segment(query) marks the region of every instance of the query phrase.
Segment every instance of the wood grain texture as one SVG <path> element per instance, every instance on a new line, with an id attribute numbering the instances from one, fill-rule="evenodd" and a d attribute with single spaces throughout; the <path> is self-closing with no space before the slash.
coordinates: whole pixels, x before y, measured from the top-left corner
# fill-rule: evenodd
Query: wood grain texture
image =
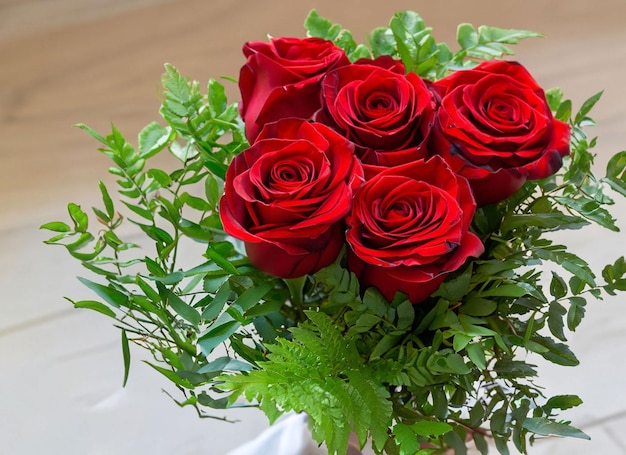
<path id="1" fill-rule="evenodd" d="M 258 432 L 265 424 L 264 417 L 252 412 L 230 414 L 247 422 L 239 426 L 197 420 L 189 410 L 180 410 L 159 390 L 164 384 L 148 366 L 135 361 L 128 389 L 120 389 L 122 370 L 118 332 L 102 317 L 71 309 L 61 296 L 88 297 L 73 277 L 84 272 L 58 249 L 40 245 L 46 234 L 36 230 L 45 221 L 65 218 L 65 203 L 71 200 L 87 207 L 98 201 L 97 180 L 109 181 L 107 160 L 96 151 L 97 143 L 73 125 L 81 121 L 104 133 L 113 122 L 130 137 L 158 116 L 160 81 L 164 61 L 174 63 L 182 73 L 205 83 L 209 77 L 236 76 L 243 61 L 240 51 L 243 41 L 263 39 L 268 34 L 302 36 L 302 21 L 311 7 L 351 30 L 359 40 L 375 26 L 384 25 L 396 10 L 412 9 L 420 12 L 440 40 L 453 43 L 458 22 L 537 30 L 547 37 L 528 41 L 517 47 L 517 55 L 544 87 L 561 86 L 576 105 L 602 88 L 606 95 L 594 111 L 599 141 L 597 164 L 601 170 L 609 155 L 626 147 L 626 90 L 623 82 L 626 71 L 626 3 L 621 0 L 524 1 L 480 0 L 413 1 L 317 0 L 305 2 L 286 0 L 0 0 L 0 287 L 0 357 L 3 361 L 0 377 L 0 454 L 16 455 L 49 454 L 220 454 Z M 620 359 L 626 343 L 624 304 L 613 300 L 588 308 L 589 317 L 572 339 L 583 366 L 572 370 L 542 366 L 548 390 L 582 394 L 586 406 L 570 415 L 596 435 L 600 449 L 594 452 L 584 442 L 543 443 L 535 453 L 600 453 L 611 455 L 625 453 L 626 437 L 617 430 L 626 403 L 621 386 L 626 369 Z M 592 229 L 568 234 L 565 239 L 597 265 L 626 253 L 625 236 Z M 626 204 L 619 205 L 621 228 L 626 228 Z M 235 98 L 237 88 L 229 84 L 228 93 Z M 601 424 L 608 415 L 610 424 Z"/>

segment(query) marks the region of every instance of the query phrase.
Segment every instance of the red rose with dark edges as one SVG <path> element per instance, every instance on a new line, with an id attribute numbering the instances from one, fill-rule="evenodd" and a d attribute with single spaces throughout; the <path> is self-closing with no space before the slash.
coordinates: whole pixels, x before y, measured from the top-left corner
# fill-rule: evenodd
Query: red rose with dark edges
<path id="1" fill-rule="evenodd" d="M 240 113 L 245 123 L 247 139 L 253 143 L 264 124 L 290 117 L 309 119 L 320 107 L 320 80 L 327 71 L 350 63 L 345 52 L 330 41 L 317 38 L 272 38 L 269 43 L 260 41 L 246 43 L 242 50 L 248 61 L 240 70 L 239 85 L 241 94 Z"/>
<path id="2" fill-rule="evenodd" d="M 374 286 L 390 301 L 397 291 L 407 294 L 412 303 L 418 303 L 429 297 L 439 286 L 448 274 L 460 268 L 469 257 L 478 257 L 485 249 L 476 235 L 468 231 L 476 206 L 467 180 L 455 174 L 441 157 L 435 156 L 426 161 L 422 160 L 395 167 L 378 169 L 355 194 L 352 210 L 347 219 L 348 268 L 355 273 L 363 286 Z"/>
<path id="3" fill-rule="evenodd" d="M 340 68 L 328 73 L 322 81 L 322 93 L 323 109 L 316 115 L 316 119 L 333 127 L 355 144 L 357 156 L 365 163 L 384 166 L 393 166 L 424 158 L 428 155 L 425 144 L 434 120 L 435 104 L 434 97 L 422 79 L 414 73 L 405 74 L 403 64 L 386 56 L 373 61 L 359 60 L 354 64 Z"/>
<path id="4" fill-rule="evenodd" d="M 500 201 L 508 197 L 520 188 L 527 179 L 541 179 L 553 174 L 562 166 L 562 157 L 569 153 L 570 130 L 567 124 L 554 118 L 546 100 L 545 93 L 525 68 L 516 62 L 498 61 L 481 62 L 475 69 L 458 71 L 434 83 L 434 87 L 442 97 L 432 138 L 433 151 L 443 156 L 455 171 L 469 180 L 477 202 L 479 206 Z"/>
<path id="5" fill-rule="evenodd" d="M 244 241 L 249 260 L 259 269 L 278 277 L 291 278 L 313 273 L 335 261 L 344 243 L 344 218 L 351 208 L 353 192 L 363 182 L 363 171 L 360 163 L 354 155 L 352 144 L 327 126 L 298 119 L 285 119 L 265 126 L 254 145 L 235 157 L 227 170 L 224 194 L 220 202 L 220 216 L 226 233 Z"/>

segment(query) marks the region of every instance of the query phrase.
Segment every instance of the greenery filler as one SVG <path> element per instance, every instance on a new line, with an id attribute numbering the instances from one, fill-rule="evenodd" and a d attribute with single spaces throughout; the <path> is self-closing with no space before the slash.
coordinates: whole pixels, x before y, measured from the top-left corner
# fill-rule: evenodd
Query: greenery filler
<path id="1" fill-rule="evenodd" d="M 55 234 L 45 243 L 62 246 L 85 267 L 86 276 L 78 279 L 95 293 L 94 300 L 68 300 L 77 308 L 88 308 L 112 319 L 121 332 L 125 384 L 131 364 L 129 342 L 151 352 L 150 365 L 179 391 L 172 394 L 179 406 L 195 408 L 199 416 L 219 418 L 219 410 L 243 405 L 256 406 L 273 422 L 288 411 L 307 412 L 314 440 L 325 444 L 330 454 L 345 454 L 352 433 L 362 447 L 370 443 L 376 453 L 409 454 L 465 453 L 470 446 L 486 455 L 490 446 L 507 455 L 511 445 L 524 454 L 538 437 L 554 435 L 588 439 L 587 435 L 560 417 L 560 412 L 581 404 L 580 398 L 566 393 L 544 397 L 533 360 L 539 358 L 569 368 L 579 363 L 566 340 L 581 323 L 589 303 L 626 289 L 626 263 L 622 256 L 598 271 L 557 241 L 556 230 L 579 229 L 591 223 L 619 231 L 608 209 L 615 196 L 626 196 L 626 151 L 612 157 L 602 178 L 592 172 L 596 138 L 589 138 L 585 129 L 595 124 L 588 114 L 602 94 L 594 94 L 577 109 L 558 89 L 532 92 L 550 108 L 532 121 L 547 121 L 567 139 L 549 163 L 551 173 L 541 175 L 516 161 L 519 150 L 507 148 L 499 165 L 524 178 L 510 194 L 497 201 L 480 202 L 479 185 L 453 161 L 467 150 L 445 134 L 460 123 L 455 114 L 474 121 L 482 114 L 509 126 L 516 115 L 527 115 L 528 106 L 491 96 L 488 90 L 475 95 L 481 104 L 468 114 L 461 106 L 443 116 L 459 78 L 513 53 L 509 46 L 538 33 L 462 24 L 458 28 L 458 52 L 437 41 L 418 14 L 408 11 L 395 14 L 388 26 L 373 30 L 366 45 L 357 44 L 349 32 L 312 11 L 304 23 L 309 37 L 319 37 L 341 54 L 334 68 L 326 68 L 314 81 L 320 89 L 305 116 L 263 104 L 275 94 L 261 93 L 261 107 L 251 114 L 254 102 L 243 90 L 258 90 L 260 81 L 243 88 L 245 68 L 239 81 L 245 103 L 228 103 L 222 84 L 211 78 L 205 89 L 166 64 L 160 118 L 140 131 L 135 146 L 115 127 L 105 136 L 82 124 L 76 125 L 100 142 L 100 151 L 111 159 L 116 191 L 99 182 L 103 204 L 88 211 L 70 202 L 69 222 L 55 221 L 41 226 Z M 473 249 L 441 274 L 431 269 L 444 261 L 436 256 L 426 274 L 435 280 L 384 290 L 375 278 L 401 269 L 387 263 L 368 276 L 357 265 L 374 266 L 359 254 L 378 240 L 355 244 L 350 236 L 367 228 L 358 224 L 357 202 L 337 202 L 328 211 L 343 210 L 333 224 L 344 241 L 322 267 L 274 275 L 263 266 L 284 263 L 272 254 L 249 256 L 259 230 L 239 225 L 250 220 L 257 201 L 245 201 L 245 210 L 222 199 L 245 186 L 239 175 L 254 171 L 256 163 L 229 170 L 234 158 L 258 149 L 262 160 L 288 127 L 266 128 L 260 111 L 278 121 L 300 116 L 299 131 L 322 122 L 314 134 L 342 135 L 355 155 L 352 173 L 341 182 L 343 193 L 358 199 L 372 180 L 396 171 L 381 161 L 391 149 L 360 142 L 364 126 L 343 125 L 332 109 L 344 108 L 340 76 L 366 80 L 357 66 L 376 63 L 384 72 L 426 91 L 430 103 L 413 128 L 399 149 L 427 154 L 407 161 L 428 161 L 443 172 L 453 172 L 460 188 L 471 188 L 475 198 L 459 209 L 467 224 L 460 236 L 474 243 Z M 396 214 L 422 210 L 401 194 L 391 210 Z M 176 158 L 177 167 L 161 169 L 152 158 L 166 152 Z M 446 241 L 436 245 L 454 256 L 465 240 Z M 248 68 L 263 51 L 254 43 L 247 48 Z M 296 178 L 279 164 L 277 172 L 285 181 Z M 383 96 L 371 109 L 392 109 Z M 418 298 L 407 297 L 432 285 L 435 289 Z M 226 232 L 226 221 L 246 234 Z M 314 156 L 301 151 L 289 163 Z M 422 252 L 421 238 L 409 248 Z M 412 259 L 402 259 L 402 267 L 414 267 Z M 288 93 L 299 82 L 279 87 Z M 422 265 L 406 274 L 412 279 Z M 478 137 L 491 127 L 482 124 Z"/>

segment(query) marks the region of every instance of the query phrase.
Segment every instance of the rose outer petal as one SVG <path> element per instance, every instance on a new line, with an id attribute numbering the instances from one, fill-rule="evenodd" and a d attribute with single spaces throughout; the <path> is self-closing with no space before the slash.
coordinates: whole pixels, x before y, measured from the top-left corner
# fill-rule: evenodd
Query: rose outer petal
<path id="1" fill-rule="evenodd" d="M 459 269 L 470 256 L 478 257 L 485 249 L 477 236 L 468 231 L 476 206 L 467 180 L 454 174 L 450 168 L 441 157 L 435 156 L 426 161 L 420 161 L 392 168 L 366 167 L 369 180 L 356 192 L 351 215 L 347 218 L 348 268 L 357 275 L 363 286 L 374 286 L 390 301 L 397 291 L 407 294 L 412 304 L 422 301 L 433 293 L 449 273 Z"/>

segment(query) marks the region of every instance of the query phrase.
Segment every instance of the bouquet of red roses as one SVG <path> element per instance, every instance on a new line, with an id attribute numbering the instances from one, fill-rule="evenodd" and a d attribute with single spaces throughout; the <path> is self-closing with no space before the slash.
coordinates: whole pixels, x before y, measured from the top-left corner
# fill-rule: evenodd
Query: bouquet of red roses
<path id="1" fill-rule="evenodd" d="M 523 453 L 537 435 L 587 436 L 557 417 L 557 411 L 579 405 L 581 399 L 570 394 L 546 398 L 534 383 L 536 368 L 518 353 L 533 353 L 559 365 L 574 366 L 579 362 L 566 344 L 565 328 L 574 331 L 584 316 L 586 299 L 626 290 L 626 265 L 623 257 L 603 268 L 601 283 L 585 261 L 552 240 L 551 232 L 597 223 L 611 230 L 618 230 L 606 206 L 612 204 L 608 189 L 626 196 L 626 151 L 613 156 L 601 180 L 591 171 L 595 139 L 589 140 L 582 128 L 593 123 L 588 114 L 601 95 L 596 93 L 575 113 L 557 88 L 545 92 L 521 64 L 503 59 L 513 44 L 536 33 L 463 24 L 458 27 L 458 52 L 437 41 L 416 12 L 396 13 L 389 25 L 372 31 L 368 46 L 357 44 L 349 32 L 312 12 L 306 21 L 309 38 L 279 38 L 244 44 L 245 63 L 239 76 L 240 104 L 227 104 L 223 86 L 211 79 L 206 94 L 168 65 L 162 82 L 165 90 L 161 114 L 167 125 L 152 123 L 139 133 L 137 150 L 115 128 L 106 138 L 80 124 L 105 147 L 100 150 L 111 158 L 130 221 L 156 248 L 153 256 L 131 254 L 139 245 L 122 240 L 117 230 L 123 221 L 105 185 L 100 183 L 104 208 L 92 208 L 101 226 L 97 236 L 89 232 L 87 215 L 76 203 L 68 206 L 73 225 L 55 221 L 42 227 L 59 233 L 48 242 L 63 245 L 105 284 L 81 278 L 103 300 L 72 302 L 114 318 L 121 330 L 127 378 L 130 363 L 128 340 L 150 349 L 155 358 L 154 368 L 173 382 L 185 396 L 179 405 L 223 409 L 242 396 L 262 409 L 272 421 L 287 411 L 307 412 L 315 439 L 326 444 L 330 453 L 345 453 L 351 433 L 362 447 L 370 440 L 376 453 L 429 454 L 452 448 L 463 454 L 470 439 L 481 453 L 488 452 L 488 437 L 503 455 L 510 441 Z M 167 149 L 180 163 L 176 170 L 145 169 L 149 158 Z"/>

